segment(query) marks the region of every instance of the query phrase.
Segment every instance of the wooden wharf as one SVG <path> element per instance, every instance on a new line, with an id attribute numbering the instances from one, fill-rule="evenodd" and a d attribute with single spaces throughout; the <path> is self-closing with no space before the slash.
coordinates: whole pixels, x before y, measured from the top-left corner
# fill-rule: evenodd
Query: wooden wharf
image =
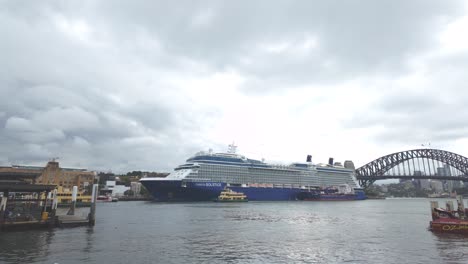
<path id="1" fill-rule="evenodd" d="M 57 215 L 58 200 L 56 186 L 52 185 L 25 184 L 21 182 L 13 182 L 9 181 L 8 184 L 0 182 L 0 193 L 3 192 L 3 196 L 0 201 L 0 231 L 29 230 L 29 229 L 50 228 L 58 227 L 62 228 L 84 226 L 95 226 L 95 220 L 96 205 L 98 190 L 97 192 L 98 185 L 94 184 L 92 190 L 92 198 L 90 210 L 87 216 L 75 215 L 76 199 L 77 189 L 75 185 L 73 189 L 72 200 L 69 211 L 66 215 Z M 14 200 L 10 201 L 10 205 L 8 204 L 9 196 L 11 192 L 32 193 L 39 197 L 44 194 L 44 199 L 39 198 L 28 202 L 35 204 L 36 210 L 40 209 L 40 215 L 32 213 L 32 211 L 17 215 L 12 213 L 14 206 L 12 208 L 11 204 Z M 24 200 L 17 200 L 24 204 Z"/>

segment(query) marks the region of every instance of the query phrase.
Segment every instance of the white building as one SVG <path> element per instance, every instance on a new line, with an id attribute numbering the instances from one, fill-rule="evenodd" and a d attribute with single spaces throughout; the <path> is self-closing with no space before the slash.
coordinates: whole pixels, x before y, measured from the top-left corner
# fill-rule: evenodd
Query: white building
<path id="1" fill-rule="evenodd" d="M 431 190 L 431 182 L 427 179 L 421 179 L 419 180 L 420 188 L 423 190 Z"/>
<path id="2" fill-rule="evenodd" d="M 139 182 L 131 182 L 130 190 L 132 190 L 134 194 L 134 196 L 136 196 L 140 195 L 141 189 L 142 184 Z"/>
<path id="3" fill-rule="evenodd" d="M 130 190 L 130 187 L 128 187 L 124 185 L 118 185 L 117 186 L 116 181 L 106 181 L 106 183 L 105 187 L 100 191 L 110 191 L 112 197 L 119 197 L 124 195 L 125 191 Z"/>
<path id="4" fill-rule="evenodd" d="M 431 182 L 431 186 L 433 190 L 437 193 L 442 193 L 443 191 L 443 183 L 440 181 L 432 180 Z"/>

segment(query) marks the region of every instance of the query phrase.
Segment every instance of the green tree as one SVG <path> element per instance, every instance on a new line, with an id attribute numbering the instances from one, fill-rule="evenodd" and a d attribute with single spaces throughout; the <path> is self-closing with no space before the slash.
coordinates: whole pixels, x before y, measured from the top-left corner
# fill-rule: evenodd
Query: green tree
<path id="1" fill-rule="evenodd" d="M 383 196 L 383 193 L 381 187 L 378 185 L 374 184 L 365 189 L 366 196 L 372 197 Z"/>
<path id="2" fill-rule="evenodd" d="M 119 177 L 121 182 L 126 186 L 130 186 L 130 181 L 131 183 L 129 176 L 121 176 Z"/>
<path id="3" fill-rule="evenodd" d="M 106 181 L 111 180 L 115 180 L 115 174 L 111 173 L 107 173 L 102 172 L 98 173 L 99 181 L 99 185 L 105 185 L 106 183 Z"/>
<path id="4" fill-rule="evenodd" d="M 143 173 L 142 171 L 131 171 L 133 172 L 129 172 L 125 175 L 130 176 L 139 176 L 141 177 Z"/>
<path id="5" fill-rule="evenodd" d="M 151 195 L 150 194 L 148 190 L 143 186 L 141 186 L 140 195 L 145 196 L 143 197 L 147 197 Z"/>

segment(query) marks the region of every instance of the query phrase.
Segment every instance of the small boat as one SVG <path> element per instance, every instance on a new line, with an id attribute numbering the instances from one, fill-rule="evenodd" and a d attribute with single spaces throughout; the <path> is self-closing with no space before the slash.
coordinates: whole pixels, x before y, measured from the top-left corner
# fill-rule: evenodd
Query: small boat
<path id="1" fill-rule="evenodd" d="M 457 197 L 457 203 L 458 205 L 456 210 L 454 210 L 453 203 L 452 201 L 446 201 L 446 208 L 440 208 L 437 201 L 431 201 L 431 206 L 432 220 L 428 229 L 434 232 L 449 233 L 464 234 L 468 235 L 468 211 L 464 209 L 463 198 L 461 195 Z"/>
<path id="2" fill-rule="evenodd" d="M 97 198 L 97 202 L 112 202 L 113 200 L 113 198 L 111 196 L 107 195 L 99 195 Z"/>
<path id="3" fill-rule="evenodd" d="M 214 200 L 217 202 L 248 202 L 247 196 L 240 192 L 236 192 L 231 190 L 232 189 L 225 188 L 220 194 L 217 199 Z"/>

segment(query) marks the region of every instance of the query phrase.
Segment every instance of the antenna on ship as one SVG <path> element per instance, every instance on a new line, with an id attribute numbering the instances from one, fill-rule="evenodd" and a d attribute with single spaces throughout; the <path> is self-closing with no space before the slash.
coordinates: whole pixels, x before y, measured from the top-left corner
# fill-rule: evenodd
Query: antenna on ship
<path id="1" fill-rule="evenodd" d="M 237 145 L 236 147 L 234 142 L 228 146 L 228 153 L 235 154 L 233 153 L 237 153 L 236 152 Z"/>

